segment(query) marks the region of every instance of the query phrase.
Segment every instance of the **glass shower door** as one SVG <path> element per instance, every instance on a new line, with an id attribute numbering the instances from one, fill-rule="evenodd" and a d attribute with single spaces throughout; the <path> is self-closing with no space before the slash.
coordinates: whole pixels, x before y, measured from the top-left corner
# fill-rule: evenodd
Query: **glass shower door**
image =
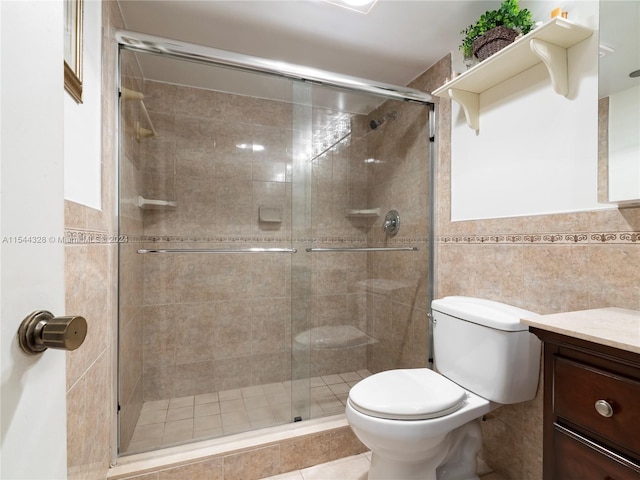
<path id="1" fill-rule="evenodd" d="M 185 71 L 184 61 L 122 50 L 121 58 L 120 233 L 130 238 L 120 251 L 119 357 L 120 453 L 131 453 L 291 422 L 297 417 L 308 418 L 308 375 L 293 363 L 301 357 L 292 355 L 292 291 L 302 299 L 310 271 L 300 266 L 293 248 L 292 164 L 294 137 L 299 134 L 293 124 L 292 81 L 190 63 L 191 78 L 175 78 L 173 82 L 157 81 L 139 71 Z M 242 84 L 266 87 L 273 98 L 268 99 L 228 89 Z M 296 330 L 306 330 L 307 309 L 296 310 Z M 301 381 L 293 382 L 293 370 Z M 309 195 L 296 189 L 303 199 Z"/>
<path id="2" fill-rule="evenodd" d="M 119 246 L 119 453 L 128 454 L 282 424 L 343 413 L 349 388 L 365 376 L 385 369 L 426 366 L 429 358 L 428 306 L 430 301 L 431 153 L 428 124 L 430 109 L 424 105 L 178 59 L 123 49 L 121 53 L 119 229 L 130 241 Z M 399 211 L 401 222 L 396 236 L 380 228 L 389 210 Z"/>

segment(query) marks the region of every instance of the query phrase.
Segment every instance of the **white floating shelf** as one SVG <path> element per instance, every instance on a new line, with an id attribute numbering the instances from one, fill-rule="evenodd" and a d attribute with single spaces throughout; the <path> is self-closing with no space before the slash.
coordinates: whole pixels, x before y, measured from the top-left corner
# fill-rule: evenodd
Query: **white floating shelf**
<path id="1" fill-rule="evenodd" d="M 433 92 L 433 95 L 454 100 L 460 104 L 464 111 L 468 125 L 475 130 L 479 130 L 479 95 L 490 88 L 542 62 L 546 66 L 555 92 L 560 95 L 568 95 L 568 82 L 567 49 L 591 36 L 595 30 L 588 27 L 576 24 L 562 18 L 556 17 L 549 21 L 455 78 Z"/>

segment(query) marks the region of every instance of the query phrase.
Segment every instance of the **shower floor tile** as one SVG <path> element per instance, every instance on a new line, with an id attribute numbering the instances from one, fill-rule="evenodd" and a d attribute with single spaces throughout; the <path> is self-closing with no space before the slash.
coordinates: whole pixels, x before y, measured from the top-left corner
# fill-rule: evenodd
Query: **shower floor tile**
<path id="1" fill-rule="evenodd" d="M 291 396 L 291 382 L 283 382 L 183 397 L 145 402 L 126 453 L 135 453 L 197 440 L 217 437 L 290 422 L 292 421 Z M 309 382 L 311 393 L 310 416 L 315 418 L 343 413 L 350 387 L 371 374 L 366 370 L 310 378 Z"/>

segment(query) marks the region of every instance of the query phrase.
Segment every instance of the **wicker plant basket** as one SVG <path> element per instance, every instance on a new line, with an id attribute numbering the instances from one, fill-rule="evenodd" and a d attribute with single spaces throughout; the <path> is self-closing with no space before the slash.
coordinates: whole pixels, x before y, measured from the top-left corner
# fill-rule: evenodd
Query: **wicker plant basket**
<path id="1" fill-rule="evenodd" d="M 504 26 L 497 26 L 473 41 L 473 54 L 482 61 L 514 42 L 519 33 L 515 30 Z"/>

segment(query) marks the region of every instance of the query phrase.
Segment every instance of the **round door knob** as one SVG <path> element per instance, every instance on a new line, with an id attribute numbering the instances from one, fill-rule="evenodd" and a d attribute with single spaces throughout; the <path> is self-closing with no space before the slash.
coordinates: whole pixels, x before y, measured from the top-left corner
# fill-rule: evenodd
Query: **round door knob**
<path id="1" fill-rule="evenodd" d="M 48 348 L 58 349 L 71 351 L 77 349 L 83 342 L 87 333 L 87 322 L 82 316 L 67 316 L 55 317 L 51 312 L 40 310 L 31 313 L 22 322 L 18 331 L 18 339 L 22 350 L 29 354 L 40 354 Z"/>
<path id="2" fill-rule="evenodd" d="M 595 402 L 595 408 L 598 413 L 604 417 L 609 417 L 613 416 L 614 412 L 613 408 L 611 404 L 605 400 L 599 400 Z"/>

